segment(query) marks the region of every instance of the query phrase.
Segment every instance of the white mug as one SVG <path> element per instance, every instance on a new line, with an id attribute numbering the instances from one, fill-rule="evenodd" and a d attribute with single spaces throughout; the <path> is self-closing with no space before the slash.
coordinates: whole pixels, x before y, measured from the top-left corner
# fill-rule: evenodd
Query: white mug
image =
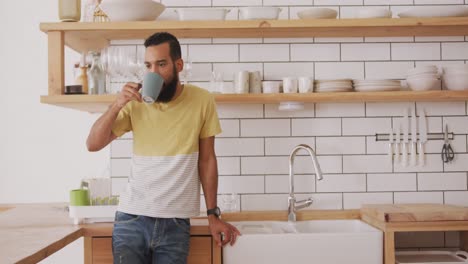
<path id="1" fill-rule="evenodd" d="M 286 93 L 297 93 L 298 87 L 298 82 L 296 78 L 290 77 L 286 77 L 284 78 L 283 79 L 283 92 Z"/>
<path id="2" fill-rule="evenodd" d="M 263 92 L 262 91 L 261 76 L 260 71 L 249 72 L 249 87 L 250 93 L 258 94 Z"/>
<path id="3" fill-rule="evenodd" d="M 247 71 L 241 71 L 237 73 L 234 78 L 234 89 L 235 93 L 241 94 L 242 93 L 248 93 L 249 91 L 249 72 Z"/>
<path id="4" fill-rule="evenodd" d="M 298 87 L 299 93 L 308 93 L 313 92 L 313 82 L 312 78 L 308 77 L 300 77 Z"/>

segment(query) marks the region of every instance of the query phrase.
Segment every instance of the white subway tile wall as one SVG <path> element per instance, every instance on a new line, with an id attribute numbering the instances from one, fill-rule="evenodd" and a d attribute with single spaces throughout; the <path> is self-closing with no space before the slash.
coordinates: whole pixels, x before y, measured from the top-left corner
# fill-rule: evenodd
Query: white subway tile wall
<path id="1" fill-rule="evenodd" d="M 292 148 L 299 144 L 308 144 L 317 152 L 324 179 L 319 182 L 315 177 L 312 163 L 306 152 L 299 152 L 295 164 L 295 190 L 299 199 L 313 197 L 314 202 L 310 209 L 356 209 L 367 203 L 442 203 L 468 206 L 468 102 L 369 102 L 365 103 L 338 103 L 306 104 L 303 110 L 292 112 L 279 112 L 277 104 L 219 104 L 217 108 L 223 131 L 216 141 L 219 175 L 219 194 L 239 193 L 239 210 L 286 210 L 289 190 L 288 159 Z M 307 76 L 317 79 L 405 79 L 408 69 L 424 65 L 436 65 L 441 69 L 445 65 L 466 64 L 468 59 L 468 38 L 461 36 L 439 37 L 381 37 L 264 39 L 256 38 L 182 39 L 184 58 L 189 57 L 193 64 L 193 73 L 189 81 L 208 89 L 212 71 L 221 72 L 226 86 L 230 87 L 235 73 L 242 70 L 260 71 L 263 80 L 280 80 L 286 76 L 296 77 Z M 356 11 L 363 6 L 380 6 L 391 9 L 395 18 L 399 12 L 417 5 L 468 5 L 468 0 L 283 0 L 206 0 L 194 1 L 162 0 L 171 16 L 174 8 L 198 6 L 226 7 L 232 9 L 228 19 L 238 19 L 237 7 L 269 5 L 282 7 L 280 19 L 296 19 L 298 11 L 314 6 L 337 9 L 340 17 L 353 17 Z M 426 143 L 426 166 L 403 166 L 387 157 L 388 141 L 376 141 L 375 133 L 385 133 L 400 125 L 404 108 L 415 109 L 419 115 L 423 109 L 428 118 L 429 133 L 441 133 L 446 124 L 455 135 L 451 142 L 456 158 L 450 163 L 442 163 L 440 152 L 444 140 L 431 140 Z M 132 151 L 132 137 L 130 133 L 113 142 L 111 149 L 111 171 L 113 194 L 119 194 L 124 190 L 130 171 Z M 457 246 L 457 233 L 443 233 L 397 234 L 397 247 L 410 247 L 417 244 L 421 247 Z M 112 45 L 127 46 L 131 51 L 141 47 L 142 40 L 129 41 L 113 41 Z M 112 81 L 112 86 L 118 88 L 125 79 Z"/>

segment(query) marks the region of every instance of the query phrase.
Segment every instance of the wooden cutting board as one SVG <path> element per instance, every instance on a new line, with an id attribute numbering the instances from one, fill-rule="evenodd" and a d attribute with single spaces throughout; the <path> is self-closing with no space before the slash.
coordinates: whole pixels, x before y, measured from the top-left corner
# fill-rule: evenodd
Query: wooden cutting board
<path id="1" fill-rule="evenodd" d="M 468 207 L 464 207 L 451 205 L 435 204 L 366 204 L 361 207 L 361 214 L 366 215 L 378 220 L 386 222 L 407 222 L 430 221 L 468 221 Z"/>

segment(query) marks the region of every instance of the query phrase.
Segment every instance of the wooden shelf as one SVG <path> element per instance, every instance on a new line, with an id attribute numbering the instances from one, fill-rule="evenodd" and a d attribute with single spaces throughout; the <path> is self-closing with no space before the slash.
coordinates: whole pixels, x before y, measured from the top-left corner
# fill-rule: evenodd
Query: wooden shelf
<path id="1" fill-rule="evenodd" d="M 468 35 L 468 17 L 448 17 L 446 18 L 392 18 L 370 19 L 321 19 L 299 20 L 253 20 L 203 21 L 160 21 L 138 22 L 107 22 L 103 23 L 81 22 L 40 23 L 40 28 L 44 33 L 55 32 L 64 32 L 64 44 L 77 51 L 99 50 L 107 46 L 110 40 L 119 39 L 144 39 L 155 32 L 160 31 L 168 31 L 180 38 L 262 38 L 325 37 L 380 37 L 403 36 L 459 36 Z"/>
<path id="2" fill-rule="evenodd" d="M 424 91 L 420 92 L 408 91 L 376 92 L 351 92 L 329 93 L 290 94 L 219 94 L 215 95 L 215 99 L 219 104 L 240 103 L 273 104 L 290 101 L 307 103 L 346 102 L 391 102 L 414 101 L 426 101 L 430 102 L 445 101 L 468 101 L 468 90 L 464 91 Z M 104 112 L 107 108 L 115 99 L 117 95 L 53 95 L 51 96 L 41 96 L 41 103 L 49 104 L 88 112 Z"/>

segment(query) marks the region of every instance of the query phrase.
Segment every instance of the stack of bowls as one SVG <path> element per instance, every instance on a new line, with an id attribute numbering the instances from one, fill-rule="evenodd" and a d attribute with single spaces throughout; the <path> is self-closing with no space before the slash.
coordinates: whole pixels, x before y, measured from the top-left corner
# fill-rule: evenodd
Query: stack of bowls
<path id="1" fill-rule="evenodd" d="M 443 68 L 443 80 L 445 87 L 449 90 L 468 90 L 468 65 L 466 64 L 463 64 L 459 65 L 455 65 L 447 66 Z"/>
<path id="2" fill-rule="evenodd" d="M 433 65 L 426 65 L 424 66 L 419 66 L 408 71 L 407 79 L 406 79 L 408 86 L 411 90 L 418 91 L 422 91 L 440 89 L 440 81 L 437 66 Z"/>

